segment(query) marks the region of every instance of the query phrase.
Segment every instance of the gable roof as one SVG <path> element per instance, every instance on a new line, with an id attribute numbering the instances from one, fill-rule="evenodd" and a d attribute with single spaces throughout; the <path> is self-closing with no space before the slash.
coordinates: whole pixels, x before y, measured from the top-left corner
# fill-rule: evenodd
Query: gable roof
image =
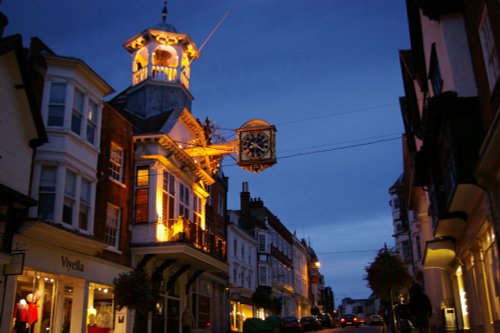
<path id="1" fill-rule="evenodd" d="M 21 35 L 17 34 L 0 39 L 0 56 L 14 51 L 17 60 L 18 68 L 22 78 L 22 84 L 16 84 L 16 88 L 24 90 L 26 95 L 32 117 L 37 133 L 37 138 L 31 139 L 29 143 L 32 148 L 39 146 L 48 141 L 47 134 L 44 125 L 40 110 L 37 107 L 34 93 L 32 83 L 30 79 L 29 72 L 25 56 L 26 52 L 22 45 L 22 39 Z"/>

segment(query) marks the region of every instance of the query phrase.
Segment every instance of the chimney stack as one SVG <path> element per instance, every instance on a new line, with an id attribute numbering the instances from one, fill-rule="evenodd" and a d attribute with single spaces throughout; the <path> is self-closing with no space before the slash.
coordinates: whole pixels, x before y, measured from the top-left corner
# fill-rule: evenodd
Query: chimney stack
<path id="1" fill-rule="evenodd" d="M 251 215 L 250 212 L 250 193 L 248 187 L 248 182 L 243 182 L 242 185 L 242 191 L 240 194 L 240 206 L 241 218 L 246 221 L 249 221 Z"/>

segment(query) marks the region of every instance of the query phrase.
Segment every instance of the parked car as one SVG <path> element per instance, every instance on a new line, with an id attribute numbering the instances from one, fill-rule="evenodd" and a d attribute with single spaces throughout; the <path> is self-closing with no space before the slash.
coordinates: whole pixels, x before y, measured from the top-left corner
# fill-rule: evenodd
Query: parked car
<path id="1" fill-rule="evenodd" d="M 324 314 L 318 316 L 319 321 L 320 320 L 322 328 L 323 327 L 330 328 L 334 327 L 334 323 L 332 317 L 327 313 Z"/>
<path id="2" fill-rule="evenodd" d="M 334 327 L 339 327 L 340 325 L 340 317 L 338 316 L 332 316 L 332 320 Z"/>
<path id="3" fill-rule="evenodd" d="M 344 328 L 347 326 L 352 326 L 359 327 L 360 325 L 358 318 L 355 315 L 351 314 L 346 314 L 342 316 L 340 320 L 341 327 Z"/>
<path id="4" fill-rule="evenodd" d="M 302 325 L 303 331 L 321 330 L 321 323 L 316 317 L 312 316 L 306 316 L 301 318 L 300 322 Z"/>
<path id="5" fill-rule="evenodd" d="M 371 325 L 384 325 L 384 322 L 382 316 L 378 315 L 371 315 L 368 322 L 370 326 Z"/>
<path id="6" fill-rule="evenodd" d="M 298 318 L 294 316 L 286 316 L 288 317 L 283 317 L 281 320 L 281 333 L 302 333 L 303 331 L 302 325 Z"/>

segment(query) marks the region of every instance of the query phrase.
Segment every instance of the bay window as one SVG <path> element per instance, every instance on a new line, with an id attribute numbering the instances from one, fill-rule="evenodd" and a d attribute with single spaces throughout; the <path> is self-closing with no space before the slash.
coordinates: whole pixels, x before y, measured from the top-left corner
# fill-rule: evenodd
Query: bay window
<path id="1" fill-rule="evenodd" d="M 69 170 L 66 171 L 65 188 L 64 194 L 63 211 L 62 222 L 67 224 L 72 225 L 73 218 L 73 214 L 75 209 L 76 183 L 76 174 Z"/>
<path id="2" fill-rule="evenodd" d="M 136 173 L 136 179 L 135 202 L 135 223 L 141 223 L 148 222 L 149 191 L 149 166 L 137 166 Z"/>
<path id="3" fill-rule="evenodd" d="M 93 101 L 89 99 L 88 105 L 87 118 L 86 139 L 89 143 L 94 144 L 96 140 L 97 126 L 98 104 Z"/>
<path id="4" fill-rule="evenodd" d="M 53 220 L 54 216 L 54 208 L 56 188 L 56 174 L 57 168 L 54 166 L 42 166 L 41 171 L 40 181 L 39 188 L 39 201 L 38 216 L 43 219 Z"/>
<path id="5" fill-rule="evenodd" d="M 50 92 L 48 112 L 47 126 L 61 127 L 63 126 L 65 109 L 66 87 L 66 83 L 52 83 L 50 88 Z"/>
<path id="6" fill-rule="evenodd" d="M 74 91 L 73 104 L 71 122 L 71 129 L 75 134 L 80 135 L 81 133 L 82 120 L 83 116 L 84 94 L 80 90 L 75 88 Z"/>

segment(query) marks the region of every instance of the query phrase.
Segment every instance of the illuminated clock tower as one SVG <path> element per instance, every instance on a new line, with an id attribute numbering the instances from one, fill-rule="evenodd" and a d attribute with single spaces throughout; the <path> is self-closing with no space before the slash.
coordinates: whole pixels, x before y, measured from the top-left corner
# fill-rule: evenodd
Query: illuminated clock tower
<path id="1" fill-rule="evenodd" d="M 186 34 L 178 33 L 173 25 L 166 23 L 167 9 L 165 5 L 162 14 L 162 21 L 156 25 L 143 31 L 126 41 L 123 45 L 131 55 L 132 61 L 132 85 L 127 91 L 127 104 L 139 118 L 146 118 L 176 109 L 182 109 L 186 108 L 191 112 L 191 104 L 193 97 L 189 91 L 190 77 L 190 67 L 192 62 L 201 55 L 190 37 Z"/>

